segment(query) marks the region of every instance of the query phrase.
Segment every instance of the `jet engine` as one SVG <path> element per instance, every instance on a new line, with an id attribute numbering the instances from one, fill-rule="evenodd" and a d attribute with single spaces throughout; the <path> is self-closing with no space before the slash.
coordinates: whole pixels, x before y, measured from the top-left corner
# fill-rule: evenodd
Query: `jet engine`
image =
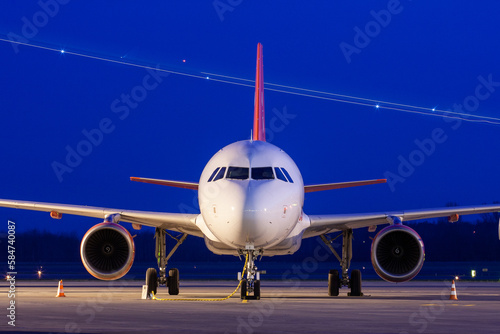
<path id="1" fill-rule="evenodd" d="M 131 267 L 134 260 L 135 248 L 133 239 L 129 232 L 119 224 L 108 222 L 103 222 L 92 227 L 85 235 L 82 240 L 80 251 L 83 264 L 89 273 L 95 277 L 102 280 L 113 280 L 118 279 L 125 275 Z"/>
<path id="2" fill-rule="evenodd" d="M 421 269 L 423 265 L 425 255 L 424 250 L 424 245 L 418 233 L 409 227 L 402 225 L 393 225 L 385 228 L 380 231 L 372 241 L 371 258 L 373 266 L 378 275 L 385 280 L 391 282 L 403 282 L 408 281 L 415 277 Z"/>

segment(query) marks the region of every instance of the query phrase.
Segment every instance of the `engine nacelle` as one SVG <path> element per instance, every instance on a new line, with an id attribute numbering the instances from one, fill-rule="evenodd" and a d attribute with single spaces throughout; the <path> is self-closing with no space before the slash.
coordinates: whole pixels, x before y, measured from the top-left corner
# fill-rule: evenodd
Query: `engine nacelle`
<path id="1" fill-rule="evenodd" d="M 89 273 L 95 277 L 102 280 L 115 280 L 120 278 L 126 274 L 130 269 L 134 261 L 135 249 L 133 238 L 125 228 L 118 224 L 107 222 L 103 222 L 92 227 L 85 235 L 82 240 L 80 251 L 83 264 Z"/>
<path id="2" fill-rule="evenodd" d="M 401 225 L 392 225 L 383 229 L 377 234 L 372 243 L 371 258 L 373 266 L 378 275 L 385 280 L 391 282 L 403 282 L 408 281 L 417 275 L 422 268 L 425 256 L 424 245 L 421 238 L 416 231 L 407 226 Z"/>

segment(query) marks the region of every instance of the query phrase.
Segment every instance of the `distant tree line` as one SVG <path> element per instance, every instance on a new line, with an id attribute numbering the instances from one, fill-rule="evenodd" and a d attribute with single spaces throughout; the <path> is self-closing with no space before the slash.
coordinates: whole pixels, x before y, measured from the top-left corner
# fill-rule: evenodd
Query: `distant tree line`
<path id="1" fill-rule="evenodd" d="M 484 214 L 476 223 L 461 221 L 452 224 L 444 220 L 424 221 L 405 223 L 420 234 L 424 242 L 426 253 L 426 261 L 500 261 L 500 242 L 498 232 L 498 214 Z M 18 233 L 16 237 L 16 261 L 21 262 L 80 262 L 80 238 L 75 234 L 61 234 L 45 231 L 32 230 L 28 232 Z M 171 261 L 211 262 L 234 261 L 234 256 L 219 256 L 212 253 L 207 249 L 202 238 L 194 237 L 188 237 L 173 257 Z M 135 263 L 155 263 L 154 250 L 155 245 L 154 230 L 150 228 L 145 228 L 134 237 L 136 249 Z M 354 230 L 353 253 L 353 261 L 370 261 L 370 257 L 372 238 L 385 226 L 379 226 L 376 232 L 370 233 L 367 228 Z M 271 261 L 300 261 L 312 255 L 317 247 L 324 247 L 320 238 L 303 239 L 302 247 L 293 255 L 273 257 Z M 332 242 L 335 249 L 341 254 L 341 237 Z M 176 242 L 167 237 L 167 252 Z M 7 245 L 6 238 L 1 238 L 0 245 Z"/>

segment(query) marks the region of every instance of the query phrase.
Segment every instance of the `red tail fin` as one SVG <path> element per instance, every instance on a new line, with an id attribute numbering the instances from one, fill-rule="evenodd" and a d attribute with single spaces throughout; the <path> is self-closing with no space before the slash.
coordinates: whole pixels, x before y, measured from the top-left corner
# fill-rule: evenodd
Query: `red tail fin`
<path id="1" fill-rule="evenodd" d="M 257 59 L 256 72 L 255 89 L 254 112 L 253 139 L 254 140 L 266 141 L 265 130 L 265 122 L 264 99 L 264 91 L 263 68 L 263 60 L 262 45 L 260 42 L 257 47 Z"/>

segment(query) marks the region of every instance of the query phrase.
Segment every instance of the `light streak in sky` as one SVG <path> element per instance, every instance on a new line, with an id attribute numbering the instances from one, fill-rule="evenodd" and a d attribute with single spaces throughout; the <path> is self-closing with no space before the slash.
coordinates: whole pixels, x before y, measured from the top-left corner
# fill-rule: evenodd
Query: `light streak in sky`
<path id="1" fill-rule="evenodd" d="M 422 115 L 455 119 L 459 119 L 465 121 L 500 125 L 500 118 L 477 115 L 447 110 L 441 110 L 436 107 L 432 108 L 371 99 L 353 96 L 283 85 L 265 82 L 265 90 L 331 101 L 375 108 L 377 111 L 381 109 L 391 110 Z M 178 75 L 235 85 L 254 88 L 253 80 L 206 72 L 200 72 L 200 74 L 169 70 L 151 66 L 138 64 L 126 61 L 113 59 L 60 49 L 16 41 L 0 38 L 0 41 L 56 52 L 66 55 L 70 55 L 134 67 L 148 69 Z"/>

